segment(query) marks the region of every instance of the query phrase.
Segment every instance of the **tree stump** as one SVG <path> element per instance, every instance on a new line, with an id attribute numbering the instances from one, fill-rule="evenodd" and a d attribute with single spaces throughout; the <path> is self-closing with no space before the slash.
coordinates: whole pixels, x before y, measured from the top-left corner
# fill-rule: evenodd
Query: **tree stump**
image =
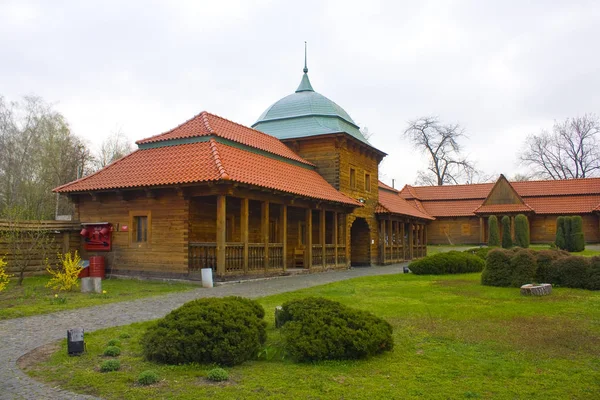
<path id="1" fill-rule="evenodd" d="M 551 284 L 545 284 L 526 284 L 520 287 L 520 291 L 521 295 L 528 296 L 540 296 L 547 295 L 551 294 L 552 286 Z"/>

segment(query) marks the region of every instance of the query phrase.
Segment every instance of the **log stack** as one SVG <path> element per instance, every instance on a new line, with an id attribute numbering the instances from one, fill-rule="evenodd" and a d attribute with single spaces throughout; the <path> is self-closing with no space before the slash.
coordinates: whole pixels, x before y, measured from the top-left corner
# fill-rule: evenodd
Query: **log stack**
<path id="1" fill-rule="evenodd" d="M 545 283 L 543 284 L 526 284 L 521 286 L 520 291 L 521 295 L 528 296 L 542 296 L 551 294 L 552 286 L 553 285 Z"/>

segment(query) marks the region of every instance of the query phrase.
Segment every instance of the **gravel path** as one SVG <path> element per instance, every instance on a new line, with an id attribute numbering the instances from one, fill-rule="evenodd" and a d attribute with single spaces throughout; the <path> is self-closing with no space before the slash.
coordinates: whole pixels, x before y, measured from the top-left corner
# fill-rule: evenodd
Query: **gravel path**
<path id="1" fill-rule="evenodd" d="M 407 264 L 397 264 L 383 267 L 359 268 L 342 271 L 308 274 L 227 284 L 210 289 L 195 289 L 191 291 L 130 301 L 23 318 L 0 321 L 0 399 L 90 399 L 94 397 L 75 394 L 47 386 L 31 379 L 17 367 L 16 363 L 19 358 L 38 347 L 66 337 L 66 330 L 75 327 L 82 327 L 88 332 L 104 328 L 160 318 L 172 310 L 193 299 L 204 297 L 220 297 L 235 295 L 253 298 L 261 297 L 358 277 L 402 273 L 402 267 Z"/>

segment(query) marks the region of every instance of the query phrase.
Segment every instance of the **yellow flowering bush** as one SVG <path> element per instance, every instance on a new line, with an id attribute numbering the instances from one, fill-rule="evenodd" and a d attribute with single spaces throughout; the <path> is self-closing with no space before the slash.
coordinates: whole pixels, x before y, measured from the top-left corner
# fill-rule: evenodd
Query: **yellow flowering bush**
<path id="1" fill-rule="evenodd" d="M 5 270 L 7 263 L 4 259 L 5 258 L 0 258 L 0 292 L 1 292 L 5 289 L 9 282 L 9 279 L 12 275 L 7 274 Z"/>
<path id="2" fill-rule="evenodd" d="M 78 276 L 82 269 L 81 262 L 81 258 L 76 250 L 73 254 L 71 253 L 62 254 L 58 253 L 58 257 L 61 265 L 55 269 L 49 266 L 45 269 L 52 277 L 46 286 L 58 291 L 70 291 L 73 287 L 79 287 Z"/>

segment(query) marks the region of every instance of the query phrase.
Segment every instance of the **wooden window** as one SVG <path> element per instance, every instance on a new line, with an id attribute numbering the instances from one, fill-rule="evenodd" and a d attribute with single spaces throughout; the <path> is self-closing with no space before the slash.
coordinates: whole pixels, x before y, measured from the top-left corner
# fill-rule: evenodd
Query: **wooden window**
<path id="1" fill-rule="evenodd" d="M 151 234 L 151 215 L 150 211 L 130 211 L 130 245 L 133 247 L 148 247 L 150 242 Z"/>
<path id="2" fill-rule="evenodd" d="M 365 190 L 366 192 L 370 192 L 371 190 L 371 175 L 367 173 L 365 175 Z"/>
<path id="3" fill-rule="evenodd" d="M 353 189 L 357 188 L 356 187 L 356 171 L 354 168 L 350 168 L 350 187 Z"/>

